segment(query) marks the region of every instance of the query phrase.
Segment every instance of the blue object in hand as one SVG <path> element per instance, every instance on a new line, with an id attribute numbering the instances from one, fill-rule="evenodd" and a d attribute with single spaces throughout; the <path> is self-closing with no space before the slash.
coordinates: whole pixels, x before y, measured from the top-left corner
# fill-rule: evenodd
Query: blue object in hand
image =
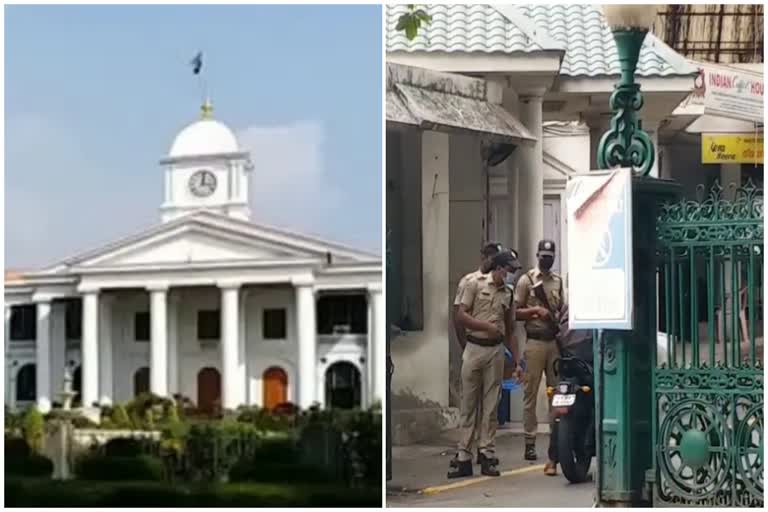
<path id="1" fill-rule="evenodd" d="M 521 383 L 514 378 L 510 378 L 502 381 L 502 390 L 511 391 L 516 391 L 521 387 Z M 505 348 L 505 358 L 510 361 L 513 361 L 512 354 L 507 347 Z"/>

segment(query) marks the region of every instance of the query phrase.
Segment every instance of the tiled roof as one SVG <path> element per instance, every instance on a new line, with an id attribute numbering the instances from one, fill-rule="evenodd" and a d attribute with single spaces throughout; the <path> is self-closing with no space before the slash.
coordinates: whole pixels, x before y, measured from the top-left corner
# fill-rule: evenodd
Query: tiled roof
<path id="1" fill-rule="evenodd" d="M 456 52 L 527 52 L 547 50 L 563 50 L 562 46 L 546 37 L 546 31 L 542 31 L 543 38 L 529 20 L 523 18 L 514 20 L 509 19 L 491 5 L 478 4 L 466 5 L 422 5 L 416 7 L 423 9 L 432 16 L 431 24 L 422 25 L 416 38 L 412 41 L 408 40 L 404 32 L 395 30 L 399 17 L 408 12 L 408 5 L 398 5 L 387 5 L 387 51 L 433 51 Z M 515 22 L 527 24 L 521 28 Z"/>
<path id="2" fill-rule="evenodd" d="M 510 6 L 471 5 L 436 5 L 422 6 L 433 18 L 432 23 L 422 27 L 417 38 L 409 42 L 403 32 L 396 30 L 397 19 L 408 10 L 406 5 L 387 6 L 387 52 L 402 51 L 484 52 L 527 53 L 544 49 L 564 48 L 565 52 L 560 71 L 561 75 L 576 77 L 610 76 L 619 74 L 619 63 L 614 40 L 598 6 L 581 4 L 555 5 L 534 4 Z M 637 74 L 641 76 L 664 76 L 689 75 L 696 72 L 694 67 L 660 40 L 651 34 L 645 39 L 638 65 Z"/>

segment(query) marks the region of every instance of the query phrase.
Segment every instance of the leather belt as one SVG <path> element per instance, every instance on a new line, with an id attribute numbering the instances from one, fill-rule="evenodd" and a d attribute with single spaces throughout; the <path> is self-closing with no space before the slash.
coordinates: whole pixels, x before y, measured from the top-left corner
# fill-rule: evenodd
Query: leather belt
<path id="1" fill-rule="evenodd" d="M 498 345 L 502 343 L 502 339 L 487 339 L 479 338 L 472 336 L 468 335 L 466 339 L 469 342 L 481 346 L 489 347 L 493 347 Z"/>

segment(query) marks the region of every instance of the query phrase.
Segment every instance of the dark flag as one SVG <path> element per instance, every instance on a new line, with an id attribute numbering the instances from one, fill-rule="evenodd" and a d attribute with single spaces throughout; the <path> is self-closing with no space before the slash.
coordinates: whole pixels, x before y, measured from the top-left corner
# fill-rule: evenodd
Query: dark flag
<path id="1" fill-rule="evenodd" d="M 200 72 L 203 64 L 202 57 L 203 59 L 203 54 L 202 52 L 198 52 L 198 53 L 190 63 L 190 64 L 193 68 L 193 73 L 197 76 Z"/>

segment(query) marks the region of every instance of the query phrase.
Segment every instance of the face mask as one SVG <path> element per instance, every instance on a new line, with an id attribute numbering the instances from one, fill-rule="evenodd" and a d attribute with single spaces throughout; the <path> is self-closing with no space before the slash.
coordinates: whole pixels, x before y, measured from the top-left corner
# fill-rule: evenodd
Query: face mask
<path id="1" fill-rule="evenodd" d="M 513 287 L 515 286 L 521 275 L 521 269 L 519 269 L 513 272 L 508 272 L 505 279 L 505 284 L 509 285 Z"/>
<path id="2" fill-rule="evenodd" d="M 545 257 L 541 257 L 538 259 L 539 267 L 540 269 L 546 271 L 550 270 L 552 267 L 554 262 L 554 258 L 549 256 L 543 256 Z"/>

